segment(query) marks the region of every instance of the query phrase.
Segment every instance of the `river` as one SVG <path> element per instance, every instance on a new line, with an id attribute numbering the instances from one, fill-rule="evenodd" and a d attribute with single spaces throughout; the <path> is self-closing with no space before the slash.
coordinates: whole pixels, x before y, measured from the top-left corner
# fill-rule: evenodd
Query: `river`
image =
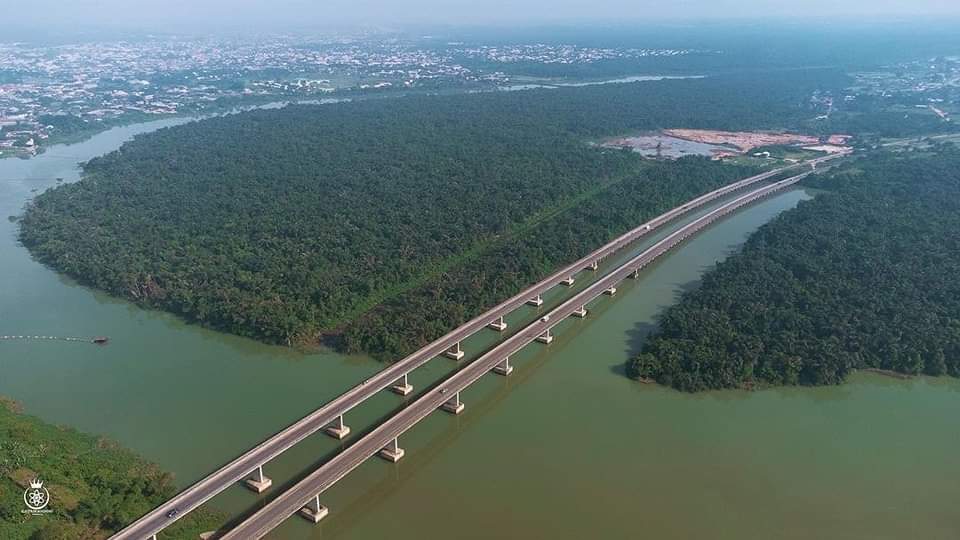
<path id="1" fill-rule="evenodd" d="M 464 538 L 637 538 L 808 539 L 957 538 L 960 533 L 960 463 L 955 456 L 960 444 L 960 382 L 946 379 L 900 380 L 862 373 L 841 387 L 685 394 L 626 380 L 620 368 L 655 324 L 657 315 L 762 224 L 810 195 L 795 189 L 759 203 L 710 228 L 645 271 L 640 280 L 623 284 L 616 297 L 597 299 L 587 320 L 565 321 L 551 347 L 531 346 L 514 358 L 515 372 L 508 378 L 488 376 L 462 395 L 467 409 L 458 418 L 437 412 L 400 439 L 407 456 L 394 466 L 373 458 L 322 497 L 332 515 L 316 527 L 293 517 L 270 536 L 275 539 Z M 173 472 L 181 486 L 195 480 L 380 368 L 370 359 L 323 352 L 303 354 L 205 330 L 81 287 L 32 260 L 16 240 L 16 224 L 8 221 L 33 194 L 78 177 L 76 162 L 110 151 L 133 135 L 186 120 L 169 120 L 112 129 L 80 144 L 53 147 L 33 160 L 0 159 L 0 335 L 110 336 L 110 345 L 46 341 L 0 341 L 0 393 L 22 401 L 27 412 L 50 421 L 109 436 Z M 337 448 L 337 442 L 318 434 L 265 467 L 279 487 Z M 386 392 L 347 415 L 347 423 L 359 432 L 396 407 L 402 399 Z M 233 515 L 253 509 L 257 497 L 237 485 L 209 503 Z M 418 390 L 454 368 L 454 362 L 438 358 L 410 377 Z M 499 338 L 487 330 L 464 343 L 469 354 Z M 515 326 L 536 316 L 530 307 L 507 320 Z M 555 303 L 565 290 L 544 298 Z"/>

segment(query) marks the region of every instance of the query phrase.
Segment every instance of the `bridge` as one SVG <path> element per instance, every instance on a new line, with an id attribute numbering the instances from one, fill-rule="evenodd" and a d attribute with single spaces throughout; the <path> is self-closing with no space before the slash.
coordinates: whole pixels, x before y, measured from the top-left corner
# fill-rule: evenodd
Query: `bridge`
<path id="1" fill-rule="evenodd" d="M 579 272 L 597 270 L 599 262 L 666 223 L 709 202 L 785 172 L 834 159 L 840 155 L 832 155 L 774 170 L 742 180 L 700 196 L 633 229 L 471 320 L 401 360 L 387 367 L 182 491 L 113 536 L 115 540 L 155 538 L 164 528 L 235 483 L 242 481 L 252 490 L 261 493 L 271 486 L 272 480 L 264 474 L 263 467 L 274 458 L 321 429 L 340 440 L 350 432 L 343 415 L 373 395 L 386 389 L 402 395 L 413 392 L 406 375 L 430 360 L 441 355 L 458 360 L 465 356 L 460 342 L 486 327 L 503 332 L 506 328 L 505 316 L 523 305 L 541 305 L 543 293 L 558 285 L 571 286 Z M 623 274 L 624 266 L 588 287 L 547 315 L 547 319 L 532 324 L 491 350 L 449 379 L 443 386 L 444 394 L 433 392 L 419 399 L 333 459 L 227 535 L 231 538 L 253 538 L 257 535 L 239 536 L 250 531 L 269 530 L 301 508 L 315 521 L 327 513 L 319 503 L 319 494 L 377 451 L 386 459 L 397 460 L 404 454 L 396 443 L 397 436 L 438 406 L 455 413 L 460 411 L 459 392 L 486 372 L 493 370 L 504 375 L 510 374 L 509 354 L 502 354 L 505 346 L 517 346 L 511 353 L 533 340 L 550 343 L 552 326 L 567 316 L 586 316 L 584 295 L 596 292 L 614 294 L 616 283 L 691 234 L 724 214 L 767 194 L 799 181 L 807 172 L 742 196 L 680 229 L 644 252 L 650 258 L 640 265 L 637 257 L 630 260 L 635 268 Z M 404 427 L 383 444 L 380 435 L 388 428 Z M 305 489 L 312 494 L 314 512 L 309 512 L 308 500 L 299 500 Z M 273 509 L 268 520 L 258 516 L 269 508 Z M 666 248 L 664 241 L 676 240 Z M 285 503 L 276 510 L 278 501 Z M 492 357 L 497 361 L 488 367 Z"/>
<path id="2" fill-rule="evenodd" d="M 222 536 L 223 540 L 260 538 L 298 511 L 310 519 L 318 521 L 327 514 L 327 509 L 320 504 L 320 494 L 376 453 L 394 463 L 405 455 L 399 444 L 399 437 L 434 410 L 441 409 L 457 414 L 465 408 L 458 395 L 484 375 L 492 371 L 507 376 L 511 370 L 509 357 L 534 341 L 549 343 L 552 338 L 551 329 L 569 316 L 586 316 L 586 304 L 602 295 L 615 293 L 617 284 L 629 277 L 636 277 L 641 269 L 659 256 L 718 219 L 756 200 L 794 184 L 812 172 L 807 172 L 758 189 L 737 198 L 684 226 L 609 273 L 516 334 L 508 338 L 444 381 L 439 388 L 424 395 L 399 412 Z"/>

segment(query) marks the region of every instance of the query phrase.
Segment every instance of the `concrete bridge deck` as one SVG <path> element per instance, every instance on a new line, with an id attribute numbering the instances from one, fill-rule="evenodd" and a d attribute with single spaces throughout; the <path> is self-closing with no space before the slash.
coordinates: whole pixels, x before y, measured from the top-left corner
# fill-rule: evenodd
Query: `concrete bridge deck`
<path id="1" fill-rule="evenodd" d="M 185 489 L 113 536 L 115 540 L 151 538 L 175 521 L 235 483 L 241 482 L 273 459 L 309 436 L 337 422 L 342 426 L 343 415 L 376 393 L 394 386 L 413 370 L 434 358 L 454 349 L 458 351 L 460 342 L 534 299 L 554 287 L 566 282 L 586 268 L 596 268 L 596 263 L 614 253 L 673 219 L 716 199 L 787 171 L 811 166 L 840 156 L 833 155 L 777 169 L 742 180 L 700 196 L 637 227 L 545 278 L 401 360 L 391 365 L 249 450 L 211 474 Z M 177 510 L 173 517 L 166 517 L 173 510 Z"/>
<path id="2" fill-rule="evenodd" d="M 402 457 L 402 449 L 398 452 L 398 440 L 401 435 L 438 408 L 446 408 L 454 398 L 460 411 L 459 394 L 484 375 L 505 364 L 511 355 L 545 335 L 556 325 L 581 310 L 586 304 L 602 295 L 661 255 L 718 219 L 744 206 L 794 184 L 812 172 L 806 172 L 745 194 L 697 219 L 669 235 L 546 314 L 547 316 L 529 325 L 490 350 L 461 370 L 449 377 L 435 389 L 418 399 L 360 439 L 224 535 L 223 539 L 248 539 L 261 538 L 289 517 L 318 500 L 320 495 L 371 456 L 387 451 L 392 452 L 394 462 Z"/>

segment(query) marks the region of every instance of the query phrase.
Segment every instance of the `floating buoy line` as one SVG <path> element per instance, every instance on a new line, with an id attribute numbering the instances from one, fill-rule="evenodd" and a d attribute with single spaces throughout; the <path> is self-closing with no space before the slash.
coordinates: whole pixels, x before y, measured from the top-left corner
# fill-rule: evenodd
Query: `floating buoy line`
<path id="1" fill-rule="evenodd" d="M 0 340 L 20 340 L 43 341 L 65 341 L 72 342 L 91 343 L 101 345 L 108 344 L 109 338 L 105 337 L 84 338 L 78 337 L 45 336 L 41 335 L 0 335 Z"/>

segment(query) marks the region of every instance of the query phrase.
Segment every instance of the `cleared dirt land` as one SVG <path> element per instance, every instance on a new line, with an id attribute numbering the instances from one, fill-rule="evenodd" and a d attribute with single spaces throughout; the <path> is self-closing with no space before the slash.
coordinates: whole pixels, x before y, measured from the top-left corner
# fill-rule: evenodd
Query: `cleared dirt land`
<path id="1" fill-rule="evenodd" d="M 755 148 L 774 145 L 819 145 L 820 139 L 813 136 L 783 133 L 749 132 L 735 132 L 708 130 L 684 129 L 668 129 L 663 132 L 667 135 L 686 140 L 709 144 L 721 145 L 733 147 L 742 152 L 747 152 Z"/>
<path id="2" fill-rule="evenodd" d="M 767 132 L 740 132 L 692 129 L 668 129 L 661 132 L 611 139 L 603 142 L 602 146 L 618 148 L 629 148 L 647 157 L 674 159 L 688 155 L 703 155 L 718 159 L 740 156 L 754 149 L 772 146 L 792 146 L 819 152 L 834 153 L 846 150 L 845 142 L 851 137 L 847 135 L 832 135 L 824 140 L 810 135 Z"/>

